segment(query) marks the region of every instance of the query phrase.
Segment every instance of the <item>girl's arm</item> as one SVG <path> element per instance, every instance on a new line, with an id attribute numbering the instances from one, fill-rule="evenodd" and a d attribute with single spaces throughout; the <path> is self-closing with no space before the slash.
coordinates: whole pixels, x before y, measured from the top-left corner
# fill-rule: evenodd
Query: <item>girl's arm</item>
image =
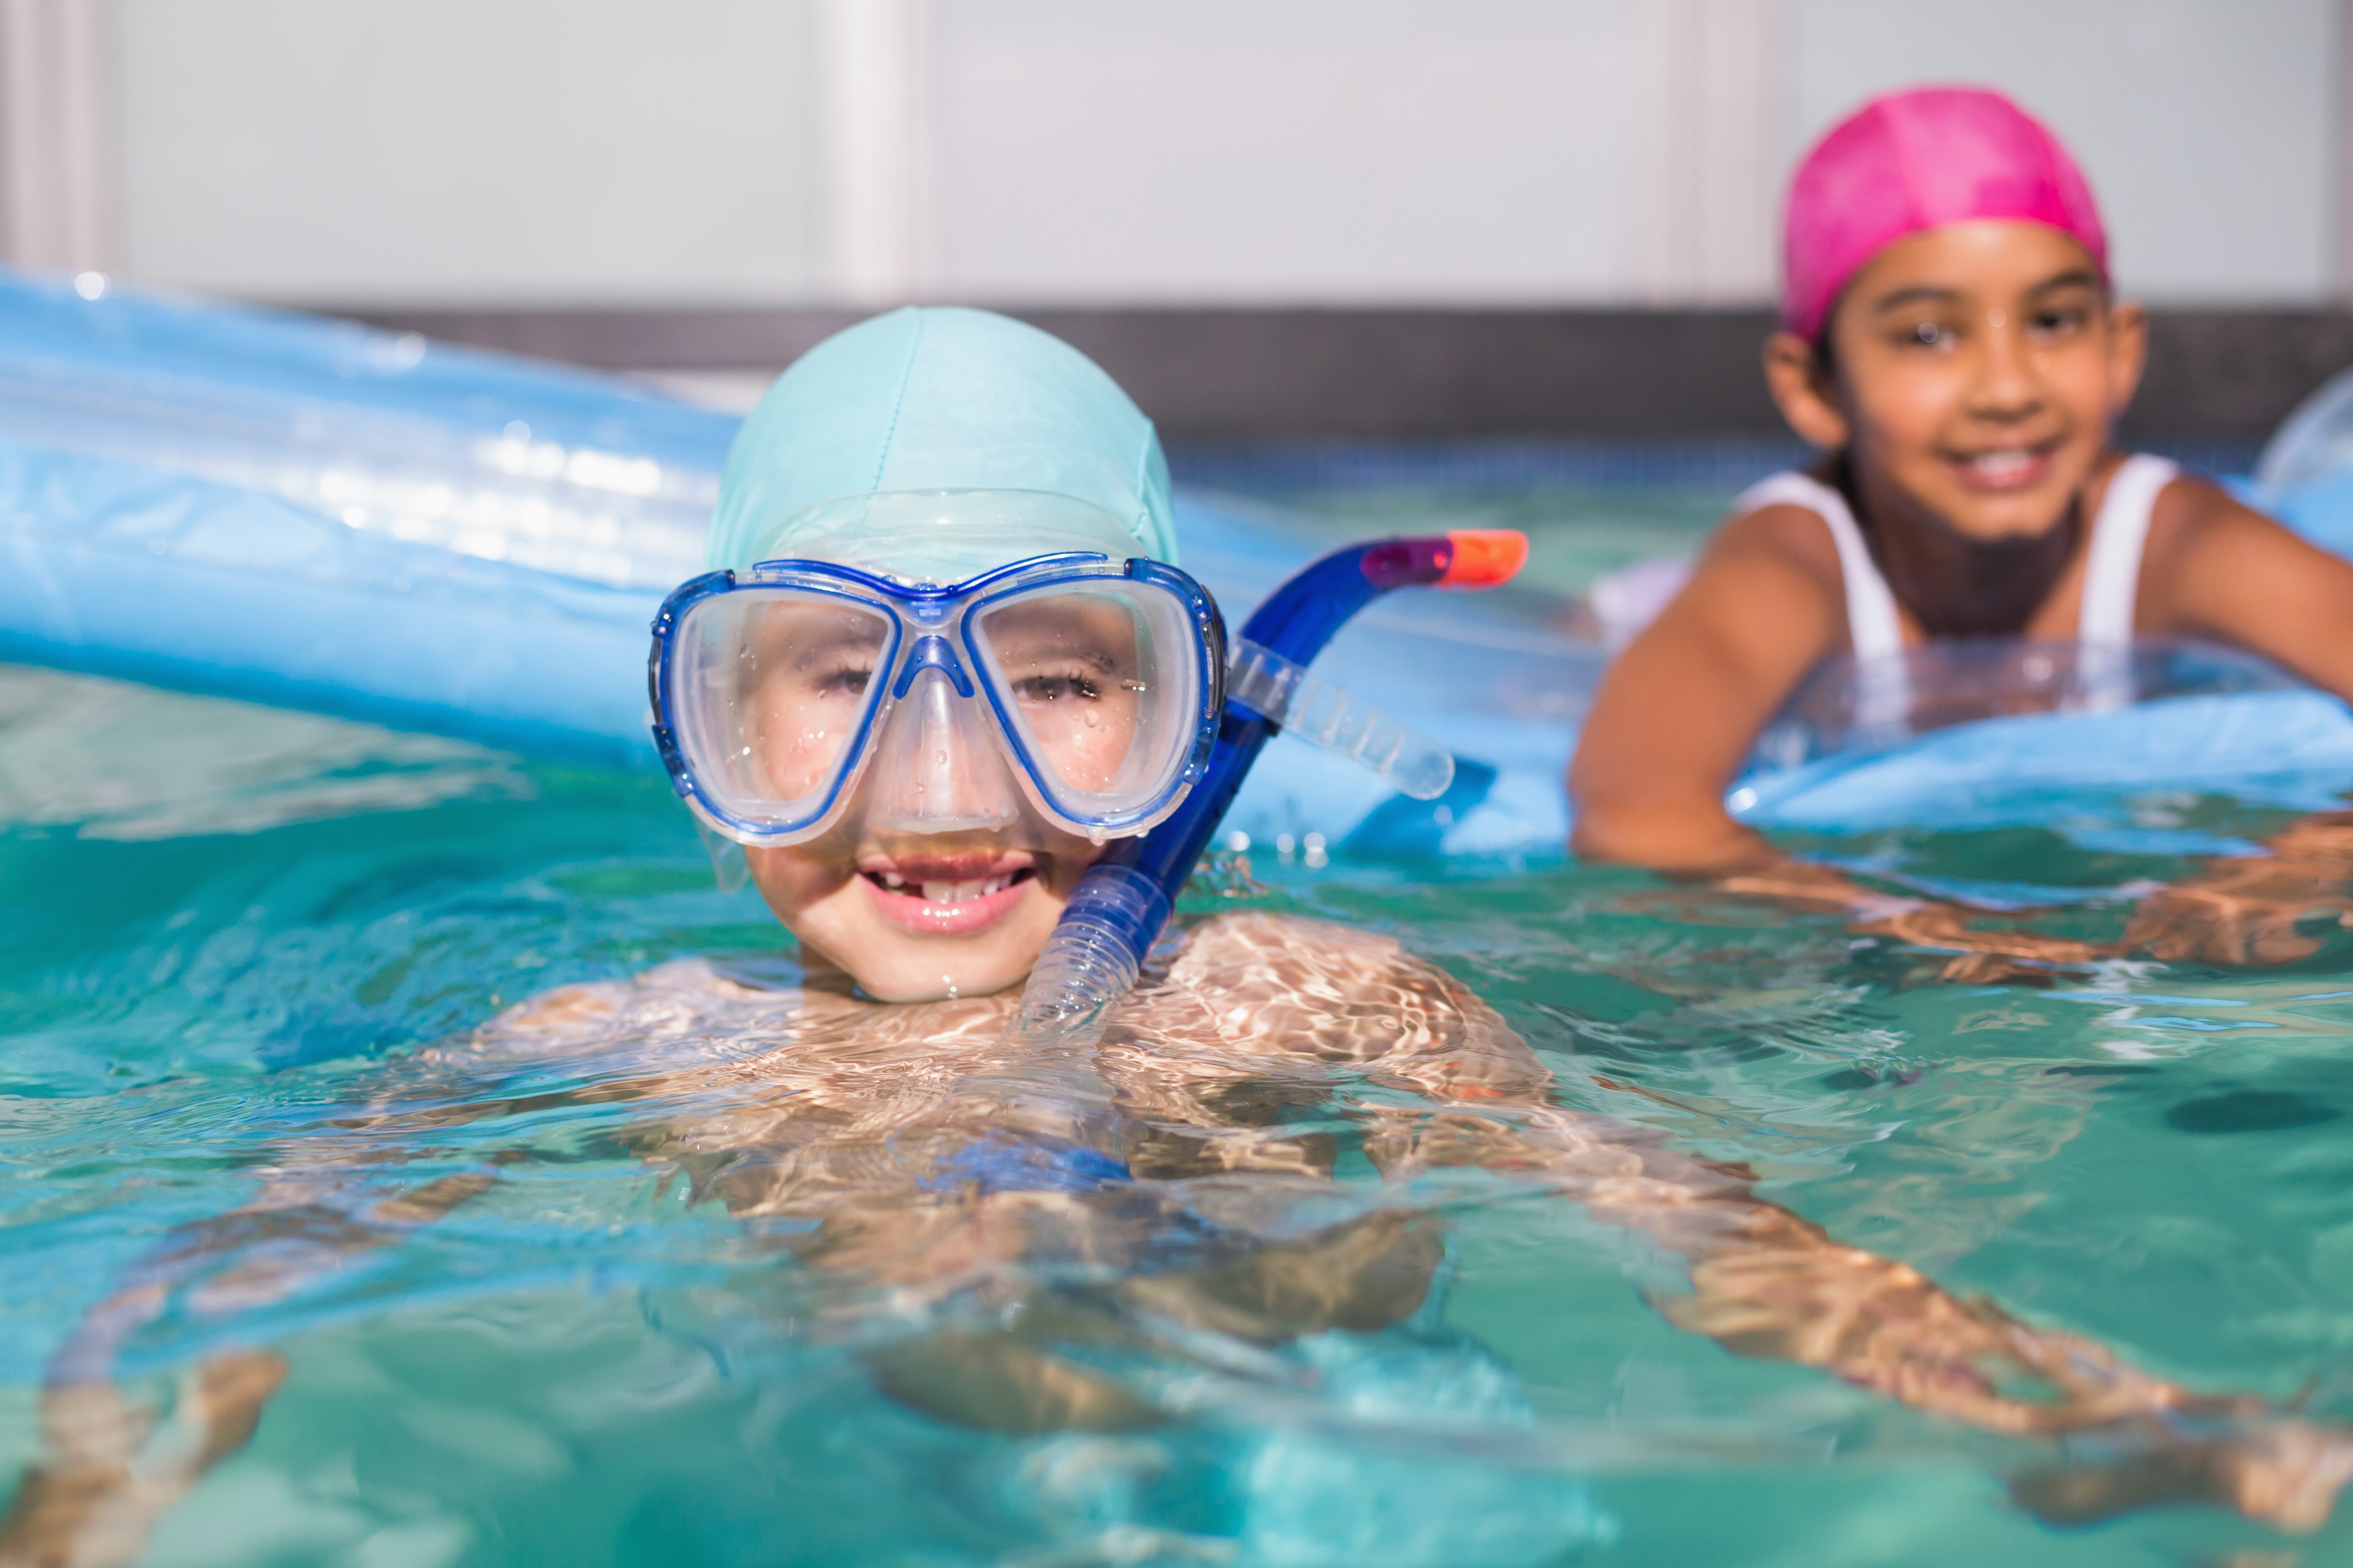
<path id="1" fill-rule="evenodd" d="M 1776 505 L 1733 519 L 1712 542 L 1683 591 L 1607 670 L 1583 729 L 1567 779 L 1576 814 L 1571 847 L 1587 858 L 1630 861 L 1671 872 L 1712 873 L 1773 863 L 1778 858 L 1757 834 L 1735 823 L 1723 807 L 1723 795 L 1761 730 L 1809 668 L 1844 644 L 1842 589 L 1834 552 L 1818 519 L 1799 508 Z"/>
<path id="2" fill-rule="evenodd" d="M 2168 962 L 2190 961 L 2229 965 L 2287 963 L 2309 956 L 2321 944 L 2298 928 L 2316 914 L 2353 928 L 2353 813 L 2340 812 L 2308 816 L 2266 841 L 2262 856 L 2221 858 L 2178 884 L 2157 890 L 2141 901 L 2120 945 L 2126 952 L 2144 952 Z"/>
<path id="3" fill-rule="evenodd" d="M 1790 858 L 1727 815 L 1722 798 L 1762 729 L 1809 668 L 1845 645 L 1843 584 L 1833 546 L 1816 515 L 1800 508 L 1777 505 L 1733 519 L 1712 542 L 1683 592 L 1605 672 L 1567 778 L 1576 814 L 1571 847 L 1588 859 L 1631 861 L 1672 875 L 1704 877 L 1725 891 L 1850 919 L 1857 930 L 1954 953 L 1947 978 L 1992 984 L 2027 966 L 2086 962 L 2100 955 L 2087 945 L 2012 929 L 1978 930 L 1975 912 L 1951 903 L 1895 897 L 1864 888 L 1836 869 Z"/>

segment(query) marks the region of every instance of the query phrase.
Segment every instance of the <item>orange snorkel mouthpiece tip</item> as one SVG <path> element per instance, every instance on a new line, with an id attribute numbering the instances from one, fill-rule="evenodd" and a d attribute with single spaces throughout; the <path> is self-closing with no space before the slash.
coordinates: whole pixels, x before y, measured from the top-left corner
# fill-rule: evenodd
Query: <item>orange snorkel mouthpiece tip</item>
<path id="1" fill-rule="evenodd" d="M 1517 530 L 1461 530 L 1447 533 L 1452 557 L 1436 585 L 1446 588 L 1473 590 L 1495 587 L 1509 582 L 1525 565 L 1530 550 L 1526 536 Z"/>

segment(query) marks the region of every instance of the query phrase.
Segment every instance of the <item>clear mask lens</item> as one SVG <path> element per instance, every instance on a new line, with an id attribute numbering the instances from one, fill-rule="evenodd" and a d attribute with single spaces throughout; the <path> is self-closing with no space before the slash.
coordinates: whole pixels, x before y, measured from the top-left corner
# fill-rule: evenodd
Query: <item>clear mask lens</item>
<path id="1" fill-rule="evenodd" d="M 1163 586 L 1104 574 L 976 592 L 969 602 L 889 607 L 864 595 L 797 584 L 743 584 L 689 605 L 670 636 L 667 689 L 676 742 L 700 801 L 733 836 L 776 844 L 807 837 L 850 816 L 864 828 L 918 834 L 1005 831 L 1026 820 L 1087 836 L 1139 832 L 1174 805 L 1199 733 L 1206 696 L 1201 632 L 1187 602 Z"/>
<path id="2" fill-rule="evenodd" d="M 879 608 L 834 595 L 800 590 L 754 588 L 703 601 L 691 607 L 673 635 L 672 699 L 681 750 L 692 763 L 698 792 L 721 815 L 764 832 L 794 832 L 828 814 L 882 695 L 881 671 L 898 639 L 894 618 Z"/>
<path id="3" fill-rule="evenodd" d="M 976 615 L 971 637 L 1018 746 L 1027 753 L 1036 784 L 1058 813 L 1078 822 L 1113 821 L 1148 809 L 1186 765 L 1201 702 L 1198 629 L 1173 596 L 1127 582 L 1106 580 L 1098 584 L 1054 585 L 1022 591 L 988 604 Z"/>

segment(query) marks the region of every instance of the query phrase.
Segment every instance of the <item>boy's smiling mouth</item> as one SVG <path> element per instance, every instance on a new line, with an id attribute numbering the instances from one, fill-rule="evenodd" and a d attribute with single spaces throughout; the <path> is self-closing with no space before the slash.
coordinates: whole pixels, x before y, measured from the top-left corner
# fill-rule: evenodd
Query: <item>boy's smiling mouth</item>
<path id="1" fill-rule="evenodd" d="M 962 934 L 984 929 L 1009 911 L 1023 898 L 1025 887 L 1038 878 L 1034 857 L 1024 851 L 993 854 L 884 856 L 860 856 L 859 873 L 881 913 L 905 929 L 925 934 Z"/>

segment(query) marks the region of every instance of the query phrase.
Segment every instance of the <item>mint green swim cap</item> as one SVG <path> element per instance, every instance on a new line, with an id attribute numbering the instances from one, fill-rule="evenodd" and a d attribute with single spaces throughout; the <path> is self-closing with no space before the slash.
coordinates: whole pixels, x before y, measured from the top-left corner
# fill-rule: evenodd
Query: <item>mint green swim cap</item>
<path id="1" fill-rule="evenodd" d="M 1166 461 L 1152 425 L 1115 383 L 1085 355 L 1047 333 L 998 314 L 970 309 L 907 307 L 869 320 L 827 339 L 786 370 L 743 426 L 730 453 L 707 552 L 711 565 L 738 569 L 785 556 L 833 560 L 913 579 L 954 582 L 1011 561 L 1070 549 L 1177 561 Z"/>

